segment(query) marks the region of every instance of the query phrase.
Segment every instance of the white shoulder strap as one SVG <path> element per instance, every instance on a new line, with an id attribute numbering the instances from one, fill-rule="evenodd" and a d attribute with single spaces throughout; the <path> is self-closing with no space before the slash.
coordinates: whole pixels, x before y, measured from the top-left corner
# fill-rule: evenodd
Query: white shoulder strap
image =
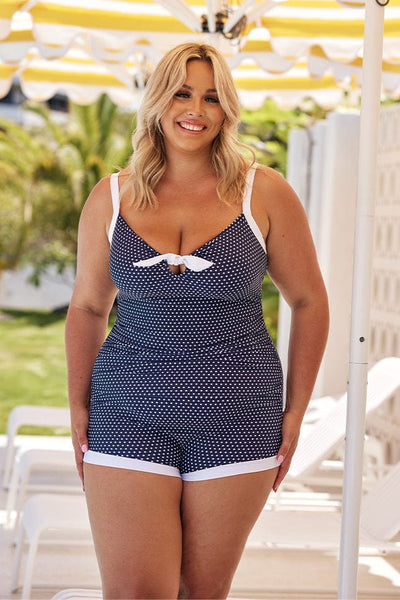
<path id="1" fill-rule="evenodd" d="M 253 167 L 248 170 L 246 181 L 246 185 L 245 192 L 243 200 L 243 213 L 252 231 L 266 253 L 266 244 L 262 234 L 251 212 L 251 199 L 256 168 Z"/>
<path id="2" fill-rule="evenodd" d="M 119 172 L 115 173 L 110 176 L 111 198 L 112 198 L 113 214 L 108 234 L 108 238 L 111 245 L 113 235 L 120 208 L 119 189 L 118 178 Z"/>

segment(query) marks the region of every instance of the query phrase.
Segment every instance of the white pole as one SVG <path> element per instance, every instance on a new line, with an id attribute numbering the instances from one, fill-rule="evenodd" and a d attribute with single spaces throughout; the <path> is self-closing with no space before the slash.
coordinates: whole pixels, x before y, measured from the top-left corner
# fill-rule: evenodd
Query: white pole
<path id="1" fill-rule="evenodd" d="M 363 446 L 364 438 L 368 360 L 371 275 L 374 211 L 376 187 L 376 169 L 379 123 L 384 14 L 384 8 L 375 0 L 366 0 L 360 127 L 359 173 L 353 277 L 352 315 L 351 324 L 348 397 L 341 533 L 338 596 L 339 600 L 355 600 L 357 596 L 357 583 L 359 540 L 359 523 L 362 488 Z"/>

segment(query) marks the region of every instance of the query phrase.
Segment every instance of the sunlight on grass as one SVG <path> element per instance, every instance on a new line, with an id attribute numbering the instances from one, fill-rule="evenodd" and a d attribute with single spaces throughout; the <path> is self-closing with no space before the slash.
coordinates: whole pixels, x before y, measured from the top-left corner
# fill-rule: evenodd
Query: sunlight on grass
<path id="1" fill-rule="evenodd" d="M 0 313 L 0 378 L 2 382 L 0 393 L 0 404 L 1 408 L 0 423 L 0 432 L 4 433 L 9 412 L 15 406 L 22 404 L 49 405 L 54 406 L 67 406 L 66 369 L 64 350 L 64 330 L 65 316 L 61 314 L 5 310 Z M 38 433 L 47 434 L 52 432 L 48 427 L 41 428 L 23 427 L 19 433 Z"/>

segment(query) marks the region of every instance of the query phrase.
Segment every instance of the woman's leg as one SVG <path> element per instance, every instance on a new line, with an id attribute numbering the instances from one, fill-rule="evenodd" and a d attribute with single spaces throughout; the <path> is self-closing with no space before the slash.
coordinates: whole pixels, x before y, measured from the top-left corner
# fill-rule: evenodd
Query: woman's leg
<path id="1" fill-rule="evenodd" d="M 277 468 L 266 471 L 197 482 L 183 482 L 182 507 L 183 541 L 182 576 L 180 597 L 194 599 L 225 599 L 228 595 L 232 580 L 249 534 L 268 497 L 276 476 Z"/>
<path id="2" fill-rule="evenodd" d="M 89 514 L 103 586 L 104 599 L 168 599 L 177 598 L 180 578 L 182 545 L 180 510 L 182 483 L 180 478 L 115 468 L 85 464 L 85 487 Z"/>

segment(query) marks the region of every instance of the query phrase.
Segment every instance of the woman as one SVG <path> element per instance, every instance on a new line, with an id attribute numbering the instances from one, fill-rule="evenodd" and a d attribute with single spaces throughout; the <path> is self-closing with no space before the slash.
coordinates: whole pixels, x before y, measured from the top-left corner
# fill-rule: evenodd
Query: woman
<path id="1" fill-rule="evenodd" d="M 279 174 L 265 167 L 249 163 L 239 151 L 235 136 L 239 119 L 239 106 L 229 69 L 220 54 L 211 46 L 189 43 L 178 46 L 163 57 L 148 83 L 133 140 L 134 153 L 128 168 L 99 182 L 88 198 L 80 220 L 77 279 L 67 319 L 66 335 L 73 442 L 79 474 L 84 484 L 105 598 L 226 598 L 247 537 L 270 492 L 277 489 L 289 467 L 325 345 L 328 319 L 327 299 L 304 212 L 294 192 Z M 280 361 L 263 322 L 260 295 L 267 264 L 269 273 L 293 310 L 285 411 L 282 405 L 283 382 Z M 104 343 L 109 313 L 118 290 L 118 319 L 110 335 Z"/>

